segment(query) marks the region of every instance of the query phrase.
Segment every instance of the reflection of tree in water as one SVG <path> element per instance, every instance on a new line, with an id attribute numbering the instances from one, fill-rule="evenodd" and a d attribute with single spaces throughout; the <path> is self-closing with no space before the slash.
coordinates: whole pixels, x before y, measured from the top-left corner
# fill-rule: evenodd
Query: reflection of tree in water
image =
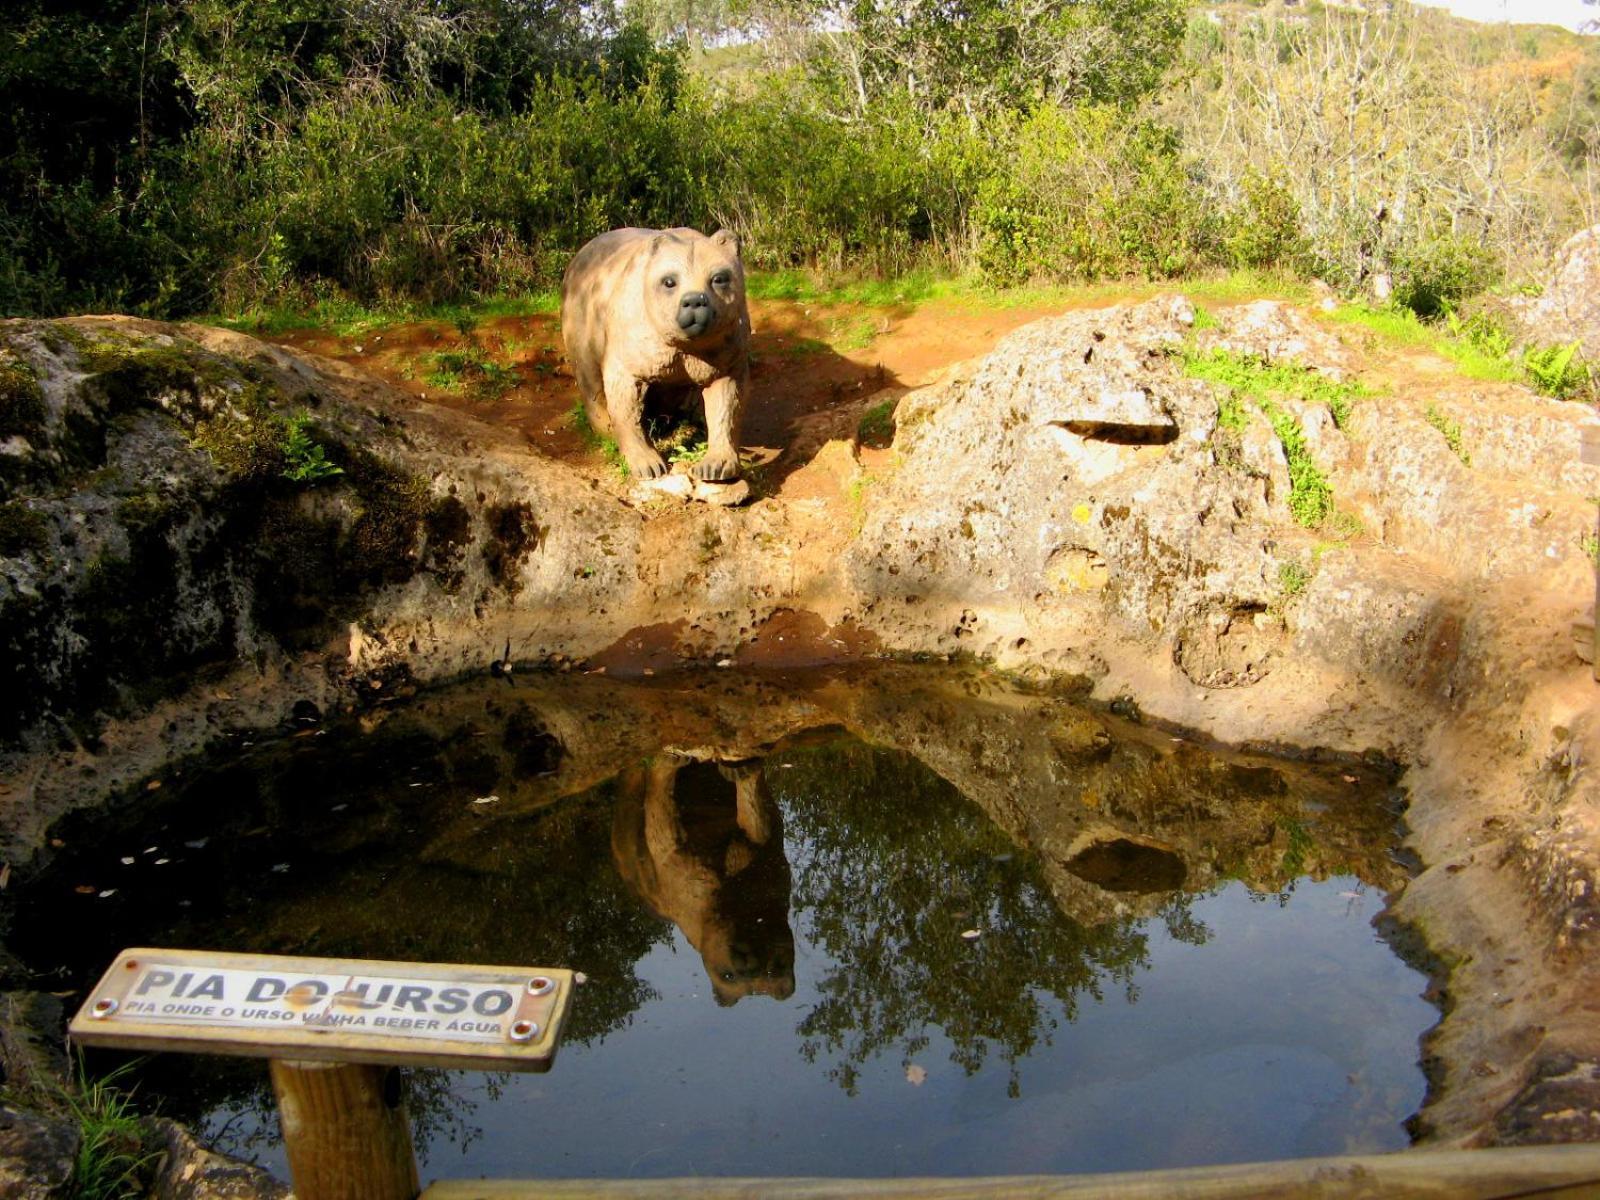
<path id="1" fill-rule="evenodd" d="M 1008 1065 L 1010 1094 L 1020 1095 L 1019 1063 L 1064 1020 L 1075 1020 L 1081 996 L 1100 1001 L 1109 986 L 1136 1000 L 1135 974 L 1149 965 L 1143 922 L 1124 920 L 1086 929 L 1061 915 L 1035 865 L 975 805 L 909 755 L 842 740 L 829 745 L 780 754 L 788 769 L 769 761 L 771 787 L 785 810 L 795 884 L 793 906 L 809 939 L 836 960 L 838 966 L 814 983 L 822 998 L 799 1026 L 806 1060 L 834 1059 L 829 1076 L 854 1095 L 861 1065 L 896 1047 L 906 1062 L 929 1045 L 929 1030 L 937 1026 L 952 1044 L 951 1059 L 972 1075 L 995 1052 Z M 1208 934 L 1179 901 L 1162 914 L 1173 937 L 1198 945 Z M 966 940 L 960 935 L 973 928 L 982 936 Z"/>

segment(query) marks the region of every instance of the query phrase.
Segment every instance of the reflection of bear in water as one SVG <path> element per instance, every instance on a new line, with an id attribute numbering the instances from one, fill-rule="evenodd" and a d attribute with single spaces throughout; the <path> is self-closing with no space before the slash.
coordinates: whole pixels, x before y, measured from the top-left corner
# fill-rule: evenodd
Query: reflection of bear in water
<path id="1" fill-rule="evenodd" d="M 752 992 L 786 1000 L 794 991 L 794 944 L 788 921 L 790 870 L 783 852 L 780 813 L 768 792 L 759 762 L 702 763 L 665 753 L 647 767 L 631 769 L 620 775 L 611 841 L 618 872 L 652 910 L 675 923 L 702 957 L 719 1005 L 730 1005 Z"/>

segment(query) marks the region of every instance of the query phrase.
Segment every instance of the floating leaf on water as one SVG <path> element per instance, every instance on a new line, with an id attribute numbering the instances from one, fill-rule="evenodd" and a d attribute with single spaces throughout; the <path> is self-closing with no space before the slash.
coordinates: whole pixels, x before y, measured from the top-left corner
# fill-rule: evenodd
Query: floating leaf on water
<path id="1" fill-rule="evenodd" d="M 154 860 L 154 865 L 165 865 L 171 862 L 170 858 L 163 857 Z"/>
<path id="2" fill-rule="evenodd" d="M 147 855 L 158 852 L 159 847 L 156 845 L 152 845 L 144 849 L 142 853 Z"/>
<path id="3" fill-rule="evenodd" d="M 581 985 L 587 983 L 588 977 L 583 971 L 576 971 L 573 975 L 573 979 L 575 983 Z"/>
<path id="4" fill-rule="evenodd" d="M 274 873 L 287 873 L 290 869 L 290 865 L 287 861 L 273 865 L 271 869 Z"/>
<path id="5" fill-rule="evenodd" d="M 94 886 L 88 885 L 78 885 L 74 890 L 77 894 L 90 895 L 94 894 L 97 890 Z"/>
<path id="6" fill-rule="evenodd" d="M 120 858 L 121 865 L 131 865 L 135 863 L 136 859 L 132 856 L 124 856 Z"/>
<path id="7" fill-rule="evenodd" d="M 348 803 L 342 803 L 337 805 L 332 806 L 329 811 L 335 813 L 343 811 L 348 808 Z"/>
<path id="8" fill-rule="evenodd" d="M 981 937 L 981 931 L 977 929 L 969 929 L 962 932 L 960 935 L 963 939 L 970 940 L 974 940 Z"/>
<path id="9" fill-rule="evenodd" d="M 108 898 L 116 894 L 117 889 L 113 888 L 98 891 L 98 898 Z"/>
<path id="10" fill-rule="evenodd" d="M 1359 777 L 1354 775 L 1344 774 L 1341 777 L 1344 782 L 1353 784 L 1359 781 Z"/>
<path id="11" fill-rule="evenodd" d="M 1363 898 L 1363 894 L 1355 891 L 1342 891 L 1338 893 L 1338 897 L 1349 900 L 1354 900 Z"/>
<path id="12" fill-rule="evenodd" d="M 162 781 L 158 779 L 155 779 L 148 782 L 145 789 L 152 792 L 158 790 L 162 787 Z"/>
<path id="13" fill-rule="evenodd" d="M 911 1064 L 906 1067 L 905 1075 L 907 1082 L 914 1086 L 920 1087 L 927 1080 L 927 1070 L 919 1065 Z"/>
<path id="14" fill-rule="evenodd" d="M 184 843 L 185 847 L 196 850 L 203 849 L 208 843 L 210 839 L 207 836 Z"/>
<path id="15" fill-rule="evenodd" d="M 481 806 L 493 804 L 499 802 L 500 798 L 498 795 L 492 794 L 491 795 L 480 797 L 472 801 L 472 804 Z"/>

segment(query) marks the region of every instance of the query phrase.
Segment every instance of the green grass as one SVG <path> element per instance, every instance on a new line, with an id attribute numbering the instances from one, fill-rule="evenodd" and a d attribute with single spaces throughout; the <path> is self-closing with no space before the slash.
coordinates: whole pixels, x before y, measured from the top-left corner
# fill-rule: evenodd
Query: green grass
<path id="1" fill-rule="evenodd" d="M 144 1129 L 132 1106 L 131 1090 L 124 1090 L 119 1083 L 133 1065 L 128 1063 L 100 1079 L 90 1079 L 79 1059 L 76 1086 L 66 1093 L 66 1104 L 79 1125 L 81 1136 L 74 1178 L 78 1200 L 122 1200 L 145 1196 L 149 1181 L 146 1177 L 159 1155 L 144 1148 Z"/>
<path id="2" fill-rule="evenodd" d="M 423 379 L 431 387 L 455 393 L 465 393 L 478 400 L 493 400 L 518 385 L 519 379 L 514 368 L 494 362 L 483 350 L 474 347 L 460 350 L 435 352 L 423 357 L 430 365 Z"/>
<path id="3" fill-rule="evenodd" d="M 829 279 L 816 273 L 799 269 L 750 272 L 746 280 L 746 292 L 751 298 L 830 306 L 855 304 L 876 308 L 912 307 L 960 291 L 963 286 L 962 280 L 928 270 L 914 271 L 894 279 L 869 278 L 848 280 Z"/>
<path id="4" fill-rule="evenodd" d="M 590 423 L 582 398 L 574 402 L 571 414 L 574 428 L 586 444 L 601 453 L 607 462 L 624 479 L 628 478 L 630 473 L 625 459 L 614 437 L 600 434 Z"/>
<path id="5" fill-rule="evenodd" d="M 1310 297 L 1309 284 L 1283 277 L 1243 271 L 1164 281 L 1115 280 L 1078 284 L 1035 284 L 998 288 L 974 276 L 956 276 L 928 270 L 913 271 L 899 278 L 842 280 L 799 269 L 749 273 L 745 288 L 751 298 L 830 306 L 853 304 L 880 309 L 913 310 L 929 302 L 944 301 L 961 308 L 1004 309 L 1027 307 L 1081 307 L 1125 301 L 1139 301 L 1165 294 L 1181 293 L 1195 300 L 1223 304 L 1266 298 L 1306 303 Z"/>
<path id="6" fill-rule="evenodd" d="M 1202 352 L 1190 346 L 1181 355 L 1186 374 L 1219 386 L 1219 424 L 1223 429 L 1237 433 L 1244 425 L 1243 399 L 1252 400 L 1268 420 L 1283 447 L 1291 482 L 1289 508 L 1297 523 L 1308 528 L 1319 528 L 1334 515 L 1334 496 L 1327 479 L 1311 459 L 1304 432 L 1295 416 L 1277 401 L 1285 397 L 1327 406 L 1339 423 L 1341 411 L 1347 420 L 1351 402 L 1370 393 L 1358 383 L 1332 381 L 1310 369 L 1290 364 L 1272 364 L 1220 350 Z"/>
<path id="7" fill-rule="evenodd" d="M 1430 402 L 1425 407 L 1424 416 L 1428 423 L 1442 435 L 1450 449 L 1465 466 L 1471 466 L 1471 456 L 1462 443 L 1462 431 L 1459 423 Z"/>
<path id="8" fill-rule="evenodd" d="M 1523 382 L 1524 374 L 1519 364 L 1502 355 L 1498 356 L 1483 349 L 1468 337 L 1452 336 L 1447 328 L 1424 322 L 1409 310 L 1397 307 L 1377 309 L 1361 305 L 1344 305 L 1327 316 L 1336 323 L 1360 326 L 1371 330 L 1391 345 L 1424 350 L 1449 360 L 1468 378 L 1494 382 Z"/>
<path id="9" fill-rule="evenodd" d="M 491 297 L 467 303 L 439 305 L 394 304 L 390 305 L 368 305 L 343 297 L 323 298 L 308 307 L 303 305 L 256 308 L 233 314 L 199 316 L 196 321 L 242 332 L 273 335 L 292 331 L 321 330 L 345 339 L 367 336 L 398 324 L 437 321 L 453 325 L 465 335 L 484 319 L 556 314 L 560 308 L 559 292 L 549 290 L 525 295 Z"/>
<path id="10" fill-rule="evenodd" d="M 858 419 L 857 438 L 860 443 L 879 448 L 888 446 L 893 441 L 895 430 L 894 413 L 895 401 L 887 400 L 867 408 Z"/>

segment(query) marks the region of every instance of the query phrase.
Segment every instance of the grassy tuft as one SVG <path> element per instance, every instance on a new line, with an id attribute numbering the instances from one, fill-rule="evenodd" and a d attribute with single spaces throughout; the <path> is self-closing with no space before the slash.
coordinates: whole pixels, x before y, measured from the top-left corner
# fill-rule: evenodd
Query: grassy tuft
<path id="1" fill-rule="evenodd" d="M 1430 402 L 1424 410 L 1424 417 L 1431 426 L 1441 433 L 1450 449 L 1465 466 L 1471 466 L 1471 456 L 1462 443 L 1462 432 L 1460 424 Z"/>
<path id="2" fill-rule="evenodd" d="M 79 1125 L 81 1137 L 74 1178 L 78 1200 L 130 1200 L 147 1195 L 150 1171 L 160 1155 L 145 1149 L 143 1127 L 132 1106 L 132 1092 L 121 1087 L 120 1082 L 133 1066 L 128 1063 L 98 1080 L 89 1078 L 79 1059 L 76 1086 L 65 1094 L 66 1103 Z"/>
<path id="3" fill-rule="evenodd" d="M 866 409 L 858 419 L 857 438 L 861 444 L 877 448 L 887 447 L 893 440 L 895 432 L 894 410 L 896 401 L 887 400 Z"/>
<path id="4" fill-rule="evenodd" d="M 1517 364 L 1504 356 L 1488 352 L 1469 337 L 1453 337 L 1447 328 L 1425 322 L 1410 310 L 1396 307 L 1374 308 L 1361 305 L 1345 305 L 1329 314 L 1329 319 L 1339 323 L 1358 325 L 1372 331 L 1391 345 L 1423 350 L 1447 359 L 1469 378 L 1494 382 L 1520 382 L 1523 372 Z"/>
<path id="5" fill-rule="evenodd" d="M 1219 427 L 1235 433 L 1244 427 L 1241 399 L 1252 400 L 1268 420 L 1282 444 L 1289 469 L 1291 484 L 1289 507 L 1297 523 L 1311 529 L 1322 525 L 1335 513 L 1333 492 L 1326 478 L 1311 459 L 1304 432 L 1295 416 L 1277 401 L 1283 396 L 1328 407 L 1338 421 L 1341 410 L 1348 419 L 1349 405 L 1355 398 L 1370 394 L 1357 383 L 1331 381 L 1310 369 L 1288 364 L 1271 364 L 1219 350 L 1204 353 L 1191 348 L 1181 354 L 1186 374 L 1220 386 Z"/>

